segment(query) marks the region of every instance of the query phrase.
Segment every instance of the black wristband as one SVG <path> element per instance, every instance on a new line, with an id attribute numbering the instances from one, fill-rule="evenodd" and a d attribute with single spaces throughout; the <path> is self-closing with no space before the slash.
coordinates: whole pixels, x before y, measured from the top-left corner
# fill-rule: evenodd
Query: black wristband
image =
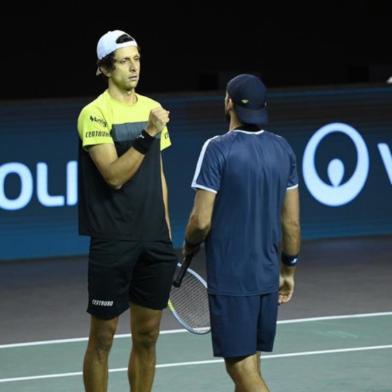
<path id="1" fill-rule="evenodd" d="M 281 256 L 281 260 L 284 265 L 292 267 L 296 265 L 298 261 L 299 257 L 299 255 L 295 255 L 295 256 L 288 255 L 283 252 L 282 252 Z"/>
<path id="2" fill-rule="evenodd" d="M 143 130 L 139 136 L 134 140 L 132 147 L 139 152 L 144 155 L 147 153 L 151 146 L 155 138 L 149 134 L 144 130 Z"/>

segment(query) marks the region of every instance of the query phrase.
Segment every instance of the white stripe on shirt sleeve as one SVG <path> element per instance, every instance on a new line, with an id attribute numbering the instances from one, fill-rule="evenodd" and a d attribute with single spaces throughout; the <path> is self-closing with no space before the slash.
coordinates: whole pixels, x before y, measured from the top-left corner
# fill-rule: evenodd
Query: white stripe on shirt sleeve
<path id="1" fill-rule="evenodd" d="M 206 187 L 202 185 L 200 185 L 196 183 L 192 183 L 192 188 L 196 190 L 197 189 L 201 189 L 206 190 L 213 193 L 217 194 L 217 191 L 211 188 Z"/>
<path id="2" fill-rule="evenodd" d="M 196 182 L 201 170 L 201 168 L 206 150 L 210 141 L 214 139 L 219 136 L 215 136 L 215 137 L 208 139 L 204 144 L 202 148 L 201 152 L 199 156 L 192 183 L 191 187 L 194 189 L 196 188 L 200 188 L 202 186 L 198 186 Z"/>
<path id="3" fill-rule="evenodd" d="M 286 188 L 286 190 L 290 190 L 298 188 L 299 184 L 297 184 Z"/>

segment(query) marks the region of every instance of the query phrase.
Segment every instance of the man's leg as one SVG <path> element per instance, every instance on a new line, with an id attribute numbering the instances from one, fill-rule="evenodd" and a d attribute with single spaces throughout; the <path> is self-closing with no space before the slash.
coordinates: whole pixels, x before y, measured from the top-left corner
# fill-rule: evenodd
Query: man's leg
<path id="1" fill-rule="evenodd" d="M 260 370 L 258 362 L 258 354 L 246 357 L 234 358 L 225 358 L 225 362 L 227 371 L 232 379 L 235 385 L 235 392 L 269 392 L 269 390 L 262 377 L 261 378 Z"/>
<path id="2" fill-rule="evenodd" d="M 255 356 L 256 365 L 258 370 L 258 372 L 261 378 L 262 378 L 261 369 L 261 353 L 259 352 L 257 352 Z"/>
<path id="3" fill-rule="evenodd" d="M 159 335 L 159 330 L 162 313 L 160 310 L 155 310 L 140 306 L 135 304 L 131 304 L 131 321 L 132 343 L 132 350 L 129 363 L 128 377 L 132 392 L 151 392 L 155 372 L 156 356 L 155 348 L 157 339 Z"/>
<path id="4" fill-rule="evenodd" d="M 102 320 L 95 317 L 91 316 L 90 332 L 88 344 L 84 359 L 83 374 L 84 383 L 86 392 L 107 392 L 108 376 L 108 358 L 117 326 L 118 322 L 118 317 L 108 320 Z"/>

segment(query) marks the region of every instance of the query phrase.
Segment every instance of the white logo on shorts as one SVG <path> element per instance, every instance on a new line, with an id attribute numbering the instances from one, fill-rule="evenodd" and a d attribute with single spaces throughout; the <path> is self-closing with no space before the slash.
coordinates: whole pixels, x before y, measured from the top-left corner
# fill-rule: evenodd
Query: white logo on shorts
<path id="1" fill-rule="evenodd" d="M 113 306 L 114 301 L 108 301 L 102 300 L 92 299 L 92 304 L 98 306 L 109 307 Z"/>

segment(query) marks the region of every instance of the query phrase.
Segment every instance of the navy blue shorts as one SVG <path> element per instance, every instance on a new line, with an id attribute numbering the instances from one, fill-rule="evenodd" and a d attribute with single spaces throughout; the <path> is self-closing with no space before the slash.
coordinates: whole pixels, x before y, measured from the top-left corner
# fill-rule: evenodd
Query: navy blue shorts
<path id="1" fill-rule="evenodd" d="M 278 292 L 268 294 L 252 296 L 239 296 L 209 295 L 209 301 L 211 320 L 211 329 L 213 350 L 214 356 L 226 358 L 240 357 L 254 355 L 257 351 L 272 352 L 276 331 L 278 307 Z"/>

